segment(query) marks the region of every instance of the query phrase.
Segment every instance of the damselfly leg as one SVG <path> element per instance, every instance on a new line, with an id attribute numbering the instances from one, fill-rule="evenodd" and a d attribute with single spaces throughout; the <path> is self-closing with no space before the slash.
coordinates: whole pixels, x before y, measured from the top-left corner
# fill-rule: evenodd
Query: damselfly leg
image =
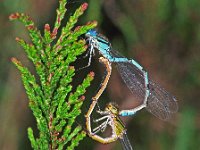
<path id="1" fill-rule="evenodd" d="M 146 109 L 157 117 L 163 120 L 169 120 L 173 114 L 177 112 L 178 108 L 178 105 L 175 97 L 168 93 L 165 89 L 161 87 L 153 81 L 149 79 L 148 74 L 139 63 L 132 59 L 128 59 L 119 54 L 118 52 L 113 50 L 110 43 L 107 38 L 100 34 L 95 30 L 89 30 L 85 35 L 90 42 L 89 42 L 91 49 L 89 49 L 93 51 L 95 50 L 91 48 L 95 48 L 101 55 L 107 59 L 108 59 L 108 61 L 116 64 L 119 72 L 123 80 L 134 96 L 138 97 L 138 99 L 142 102 L 139 106 L 132 109 L 129 109 L 120 111 L 119 115 L 123 116 L 127 116 L 134 115 L 135 113 L 143 108 L 147 108 Z"/>
<path id="2" fill-rule="evenodd" d="M 92 98 L 92 103 L 86 115 L 85 114 L 86 120 L 86 126 L 88 133 L 89 136 L 93 139 L 101 143 L 105 144 L 113 142 L 119 139 L 125 142 L 122 143 L 124 150 L 132 150 L 132 146 L 127 144 L 130 144 L 130 142 L 126 142 L 128 137 L 123 135 L 126 134 L 126 130 L 123 124 L 118 115 L 119 115 L 119 111 L 118 107 L 111 103 L 107 104 L 104 111 L 100 110 L 95 111 L 102 116 L 101 117 L 97 119 L 93 119 L 93 122 L 91 122 L 92 117 L 91 116 L 94 111 L 94 109 L 97 104 L 99 98 L 105 89 L 109 80 L 111 74 L 111 70 L 112 70 L 110 62 L 109 63 L 108 59 L 102 57 L 98 60 L 105 65 L 107 73 L 103 81 L 99 90 L 96 95 Z M 106 127 L 110 127 L 111 131 L 111 132 L 110 136 L 104 137 L 98 133 L 102 133 L 108 128 Z M 101 124 L 94 128 L 92 128 L 92 127 L 92 123 L 99 123 Z M 123 138 L 126 137 L 125 139 Z"/>
<path id="3" fill-rule="evenodd" d="M 103 64 L 105 65 L 107 74 L 106 75 L 102 83 L 101 84 L 100 88 L 96 95 L 92 98 L 92 102 L 88 111 L 85 116 L 86 120 L 86 128 L 88 132 L 88 135 L 93 139 L 102 143 L 109 143 L 116 140 L 117 137 L 112 137 L 104 138 L 96 134 L 98 132 L 102 129 L 102 125 L 103 127 L 108 124 L 101 124 L 99 128 L 98 126 L 95 130 L 95 132 L 92 128 L 91 118 L 92 112 L 93 112 L 95 107 L 97 104 L 99 98 L 105 89 L 109 80 L 111 73 L 112 68 L 110 63 L 106 58 L 102 57 L 98 59 L 100 60 L 99 61 Z"/>

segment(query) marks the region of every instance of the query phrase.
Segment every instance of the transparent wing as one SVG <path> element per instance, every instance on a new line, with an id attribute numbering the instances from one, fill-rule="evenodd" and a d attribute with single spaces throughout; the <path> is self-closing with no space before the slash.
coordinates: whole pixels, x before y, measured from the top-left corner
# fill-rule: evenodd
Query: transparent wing
<path id="1" fill-rule="evenodd" d="M 176 100 L 175 97 L 168 93 L 167 91 L 151 80 L 149 80 L 150 95 L 149 96 L 147 101 L 147 105 L 146 109 L 154 115 L 159 118 L 163 120 L 167 120 L 170 119 L 173 113 L 177 112 L 178 108 L 178 105 Z M 141 101 L 144 100 L 145 91 L 144 82 L 144 77 L 142 73 L 136 66 L 129 62 L 125 62 L 127 63 L 117 63 L 117 67 L 120 74 L 123 80 L 132 93 L 138 97 Z M 114 52 L 113 56 L 121 56 L 118 54 L 114 51 L 112 51 L 112 53 Z"/>
<path id="2" fill-rule="evenodd" d="M 120 142 L 122 146 L 123 150 L 133 150 L 132 145 L 131 145 L 127 135 L 125 131 L 122 138 L 119 138 Z"/>
<path id="3" fill-rule="evenodd" d="M 149 82 L 150 94 L 147 103 L 147 107 L 146 109 L 157 117 L 163 120 L 167 120 L 171 118 L 172 114 L 177 112 L 178 110 L 178 106 L 176 98 L 169 93 L 164 89 L 157 84 L 151 80 Z"/>
<path id="4" fill-rule="evenodd" d="M 123 80 L 127 86 L 136 98 L 138 98 L 138 100 L 144 100 L 145 96 L 145 82 L 143 74 L 143 72 L 136 67 L 136 66 L 129 62 L 118 62 L 120 63 L 116 63 L 117 67 L 118 70 Z M 113 51 L 112 49 L 111 54 L 114 57 L 118 57 L 122 58 L 124 56 L 121 56 L 117 51 Z"/>

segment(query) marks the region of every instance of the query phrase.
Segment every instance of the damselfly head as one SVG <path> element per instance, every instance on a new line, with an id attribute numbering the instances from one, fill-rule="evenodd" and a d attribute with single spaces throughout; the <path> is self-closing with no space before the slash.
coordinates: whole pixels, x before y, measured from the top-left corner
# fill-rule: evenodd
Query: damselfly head
<path id="1" fill-rule="evenodd" d="M 94 37 L 98 35 L 96 34 L 98 34 L 96 30 L 92 29 L 88 31 L 85 35 L 87 37 Z"/>
<path id="2" fill-rule="evenodd" d="M 106 106 L 105 110 L 108 111 L 109 111 L 114 114 L 118 115 L 119 111 L 118 105 L 114 103 L 108 103 Z"/>

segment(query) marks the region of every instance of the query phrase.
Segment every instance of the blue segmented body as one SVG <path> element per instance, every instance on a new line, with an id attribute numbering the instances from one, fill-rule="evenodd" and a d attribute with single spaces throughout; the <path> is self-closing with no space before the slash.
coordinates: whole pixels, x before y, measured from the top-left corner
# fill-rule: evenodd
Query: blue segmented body
<path id="1" fill-rule="evenodd" d="M 118 115 L 124 116 L 128 116 L 133 115 L 138 111 L 145 107 L 150 112 L 159 118 L 163 120 L 166 120 L 170 118 L 172 114 L 176 112 L 178 108 L 178 106 L 175 98 L 153 81 L 149 80 L 148 75 L 148 74 L 139 63 L 132 59 L 128 59 L 122 56 L 112 49 L 111 45 L 107 38 L 106 38 L 100 34 L 95 30 L 89 30 L 86 34 L 87 39 L 89 43 L 90 48 L 89 52 L 90 54 L 89 61 L 88 65 L 90 65 L 92 55 L 94 54 L 95 49 L 97 49 L 101 55 L 113 63 L 116 63 L 118 70 L 122 78 L 127 86 L 134 95 L 137 95 L 138 98 L 142 100 L 142 104 L 132 109 L 126 110 L 121 110 Z"/>

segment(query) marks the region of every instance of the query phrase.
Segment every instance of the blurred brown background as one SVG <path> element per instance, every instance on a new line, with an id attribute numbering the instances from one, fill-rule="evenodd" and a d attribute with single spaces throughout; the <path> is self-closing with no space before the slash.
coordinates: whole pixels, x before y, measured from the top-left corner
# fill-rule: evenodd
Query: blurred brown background
<path id="1" fill-rule="evenodd" d="M 68 12 L 65 21 L 66 22 L 69 15 L 73 14 L 74 10 L 83 2 L 89 2 L 89 7 L 85 14 L 80 20 L 78 24 L 80 25 L 92 20 L 98 20 L 98 31 L 101 32 L 109 38 L 113 47 L 127 57 L 136 59 L 149 72 L 150 76 L 178 98 L 179 111 L 170 122 L 164 122 L 155 117 L 144 110 L 133 117 L 126 117 L 122 119 L 126 122 L 128 135 L 132 145 L 137 150 L 167 150 L 171 149 L 178 150 L 198 149 L 200 140 L 200 109 L 199 111 L 200 103 L 200 32 L 200 0 L 99 0 L 90 0 L 86 1 L 78 0 L 70 0 L 67 6 Z M 58 1 L 54 0 L 1 0 L 0 3 L 0 93 L 0 149 L 4 150 L 27 149 L 31 149 L 27 136 L 27 127 L 32 126 L 36 131 L 35 121 L 28 107 L 28 101 L 20 77 L 19 73 L 9 59 L 14 56 L 18 58 L 32 70 L 34 70 L 32 65 L 27 59 L 24 52 L 15 41 L 16 36 L 29 40 L 27 32 L 24 26 L 18 22 L 10 22 L 8 19 L 9 14 L 15 12 L 25 12 L 31 16 L 40 30 L 42 30 L 45 23 L 53 24 L 55 20 L 55 11 L 58 6 Z M 121 80 L 116 70 L 113 65 L 113 72 L 107 90 L 104 94 L 101 99 L 105 99 L 105 102 L 114 101 L 118 103 L 122 109 L 134 104 L 131 95 Z M 103 146 L 89 138 L 86 138 L 77 149 L 93 149 L 97 150 L 106 149 L 110 149 L 121 150 L 119 142 Z M 93 94 L 96 90 L 103 74 L 103 69 L 94 58 L 94 62 L 88 70 L 95 70 L 98 79 L 88 91 L 87 97 L 91 98 Z M 87 59 L 83 60 L 77 60 L 87 63 Z M 80 73 L 83 77 L 85 74 Z"/>

